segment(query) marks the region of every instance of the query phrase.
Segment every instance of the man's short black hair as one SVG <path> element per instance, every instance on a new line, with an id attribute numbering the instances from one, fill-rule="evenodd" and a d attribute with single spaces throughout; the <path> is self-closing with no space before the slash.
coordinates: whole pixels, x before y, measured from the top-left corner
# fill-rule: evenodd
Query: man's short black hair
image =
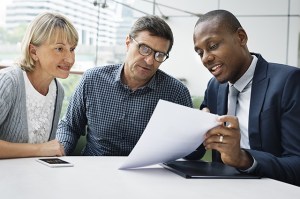
<path id="1" fill-rule="evenodd" d="M 222 26 L 230 31 L 235 32 L 237 29 L 242 27 L 240 23 L 236 17 L 230 12 L 225 10 L 214 10 L 209 12 L 199 17 L 198 21 L 196 23 L 195 27 L 200 23 L 206 21 L 212 20 L 213 19 L 218 21 Z"/>

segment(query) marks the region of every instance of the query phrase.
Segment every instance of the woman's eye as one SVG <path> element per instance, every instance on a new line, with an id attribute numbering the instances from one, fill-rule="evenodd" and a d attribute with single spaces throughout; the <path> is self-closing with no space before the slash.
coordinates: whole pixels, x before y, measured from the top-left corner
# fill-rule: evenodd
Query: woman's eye
<path id="1" fill-rule="evenodd" d="M 54 49 L 57 49 L 55 50 L 59 52 L 63 51 L 63 48 L 59 47 Z"/>

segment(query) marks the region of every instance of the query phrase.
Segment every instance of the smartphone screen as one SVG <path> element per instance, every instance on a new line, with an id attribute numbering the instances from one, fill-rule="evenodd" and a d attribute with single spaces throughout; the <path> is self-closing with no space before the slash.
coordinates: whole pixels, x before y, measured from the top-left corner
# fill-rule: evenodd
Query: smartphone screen
<path id="1" fill-rule="evenodd" d="M 64 160 L 57 158 L 39 158 L 41 159 L 37 159 L 37 161 L 50 167 L 68 167 L 73 166 L 73 164 Z"/>

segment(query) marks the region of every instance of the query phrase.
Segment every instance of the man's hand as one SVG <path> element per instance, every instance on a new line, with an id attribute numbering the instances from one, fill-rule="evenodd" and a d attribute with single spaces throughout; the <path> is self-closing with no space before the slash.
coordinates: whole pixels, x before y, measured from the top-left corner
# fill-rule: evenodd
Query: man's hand
<path id="1" fill-rule="evenodd" d="M 216 150 L 220 152 L 223 163 L 240 169 L 246 169 L 250 168 L 253 162 L 252 158 L 243 150 L 240 147 L 240 140 L 241 138 L 238 118 L 234 116 L 225 115 L 219 117 L 218 120 L 220 123 L 220 125 L 210 130 L 206 133 L 206 137 L 203 143 L 206 149 L 212 149 Z M 228 126 L 223 125 L 228 123 Z"/>

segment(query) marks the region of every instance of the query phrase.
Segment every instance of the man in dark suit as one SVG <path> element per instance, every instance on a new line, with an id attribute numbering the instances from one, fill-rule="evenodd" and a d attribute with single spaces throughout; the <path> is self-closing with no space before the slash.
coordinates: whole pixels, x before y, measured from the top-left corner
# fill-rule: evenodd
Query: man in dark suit
<path id="1" fill-rule="evenodd" d="M 192 159 L 201 157 L 204 148 L 213 150 L 213 161 L 219 161 L 236 168 L 240 171 L 274 179 L 300 186 L 300 69 L 295 67 L 267 62 L 261 55 L 250 53 L 247 47 L 247 34 L 233 14 L 224 10 L 216 10 L 207 13 L 200 17 L 195 26 L 193 38 L 195 50 L 200 57 L 205 67 L 215 76 L 209 81 L 204 100 L 200 109 L 219 115 L 220 125 L 208 131 L 202 146 L 187 158 Z M 230 86 L 234 87 L 239 92 L 235 115 L 227 115 L 227 104 Z"/>

